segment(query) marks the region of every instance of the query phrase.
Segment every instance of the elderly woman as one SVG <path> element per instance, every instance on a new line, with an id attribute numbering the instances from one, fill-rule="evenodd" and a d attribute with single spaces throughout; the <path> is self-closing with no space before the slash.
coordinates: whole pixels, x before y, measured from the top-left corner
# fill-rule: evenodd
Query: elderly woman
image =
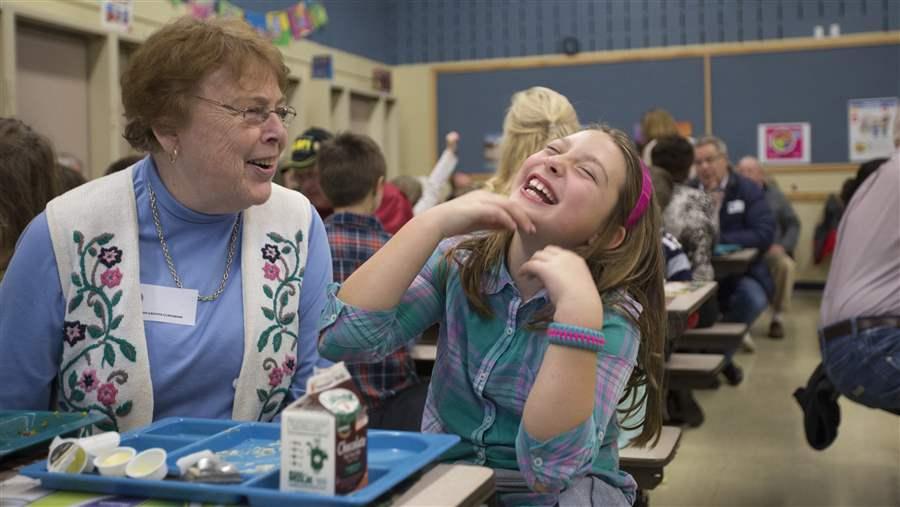
<path id="1" fill-rule="evenodd" d="M 121 80 L 126 119 L 125 136 L 132 146 L 150 155 L 128 169 L 86 184 L 52 201 L 23 234 L 0 290 L 0 407 L 103 412 L 109 419 L 108 427 L 123 431 L 170 415 L 270 421 L 289 400 L 301 393 L 318 357 L 315 345 L 317 322 L 332 275 L 330 253 L 321 219 L 302 195 L 270 183 L 286 140 L 285 124 L 296 114 L 283 97 L 288 71 L 278 50 L 242 22 L 180 19 L 151 35 L 135 54 Z"/>

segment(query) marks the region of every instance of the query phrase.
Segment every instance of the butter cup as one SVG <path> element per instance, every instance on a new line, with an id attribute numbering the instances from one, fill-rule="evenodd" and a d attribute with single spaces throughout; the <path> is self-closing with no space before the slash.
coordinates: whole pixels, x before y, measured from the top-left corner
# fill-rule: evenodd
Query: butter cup
<path id="1" fill-rule="evenodd" d="M 109 450 L 98 456 L 92 462 L 102 476 L 119 477 L 125 476 L 127 466 L 134 458 L 136 454 L 136 449 L 129 447 L 119 447 Z"/>

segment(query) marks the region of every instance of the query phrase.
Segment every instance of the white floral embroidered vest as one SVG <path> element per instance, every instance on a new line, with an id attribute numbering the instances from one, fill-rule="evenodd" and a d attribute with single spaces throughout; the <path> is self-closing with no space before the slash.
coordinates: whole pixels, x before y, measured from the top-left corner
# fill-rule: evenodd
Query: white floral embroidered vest
<path id="1" fill-rule="evenodd" d="M 99 429 L 123 431 L 150 424 L 153 414 L 153 393 L 141 307 L 138 229 L 132 167 L 81 186 L 49 202 L 46 212 L 62 290 L 66 302 L 62 361 L 59 369 L 57 398 L 60 411 L 95 411 L 105 414 L 110 422 L 98 424 Z M 240 374 L 236 382 L 232 418 L 238 420 L 271 420 L 285 402 L 297 361 L 299 319 L 297 315 L 307 254 L 306 240 L 312 219 L 310 202 L 301 195 L 273 184 L 271 197 L 266 203 L 243 211 L 241 272 L 243 289 L 244 353 Z"/>

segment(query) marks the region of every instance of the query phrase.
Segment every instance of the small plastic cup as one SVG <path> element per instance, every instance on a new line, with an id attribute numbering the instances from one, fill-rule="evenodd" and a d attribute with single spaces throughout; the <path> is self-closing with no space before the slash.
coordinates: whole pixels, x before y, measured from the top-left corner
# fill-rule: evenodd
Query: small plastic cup
<path id="1" fill-rule="evenodd" d="M 86 451 L 78 445 L 77 441 L 71 440 L 62 440 L 53 442 L 56 444 L 51 447 L 50 453 L 48 459 L 48 472 L 61 473 L 79 474 L 85 471 L 89 460 Z"/>
<path id="2" fill-rule="evenodd" d="M 93 464 L 102 476 L 119 477 L 125 476 L 126 467 L 132 461 L 136 454 L 136 449 L 129 447 L 119 447 L 107 451 L 95 458 Z"/>
<path id="3" fill-rule="evenodd" d="M 137 479 L 162 480 L 166 475 L 168 470 L 166 464 L 167 454 L 165 450 L 161 448 L 152 448 L 141 452 L 134 457 L 126 466 L 125 473 L 128 477 Z"/>

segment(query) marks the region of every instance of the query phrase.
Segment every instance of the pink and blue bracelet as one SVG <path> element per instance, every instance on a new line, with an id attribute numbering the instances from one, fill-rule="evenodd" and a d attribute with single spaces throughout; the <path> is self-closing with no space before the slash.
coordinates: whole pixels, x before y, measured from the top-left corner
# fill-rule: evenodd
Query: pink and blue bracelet
<path id="1" fill-rule="evenodd" d="M 563 346 L 578 348 L 595 352 L 601 352 L 606 342 L 602 331 L 582 327 L 556 323 L 552 323 L 548 328 L 547 335 L 550 343 Z"/>

